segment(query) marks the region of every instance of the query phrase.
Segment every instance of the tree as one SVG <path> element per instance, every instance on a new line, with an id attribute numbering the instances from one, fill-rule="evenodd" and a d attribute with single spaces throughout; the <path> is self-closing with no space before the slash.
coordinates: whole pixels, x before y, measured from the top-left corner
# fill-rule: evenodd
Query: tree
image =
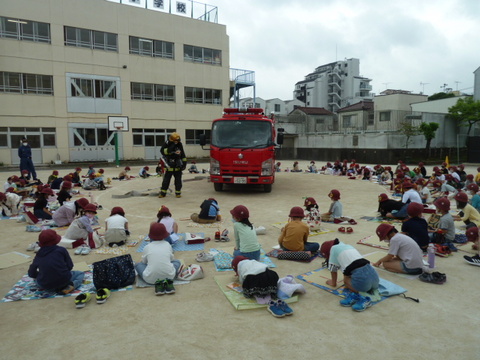
<path id="1" fill-rule="evenodd" d="M 420 124 L 419 128 L 419 132 L 423 134 L 425 138 L 426 142 L 426 149 L 428 152 L 430 158 L 430 150 L 431 140 L 435 138 L 436 134 L 436 130 L 439 128 L 439 124 L 434 122 L 426 123 L 424 122 Z"/>
<path id="2" fill-rule="evenodd" d="M 428 97 L 428 101 L 443 99 L 453 97 L 455 97 L 455 94 L 450 92 L 450 93 L 441 92 L 432 95 Z"/>
<path id="3" fill-rule="evenodd" d="M 410 122 L 406 121 L 402 121 L 404 122 L 400 122 L 399 127 L 399 129 L 398 129 L 400 133 L 406 136 L 406 139 L 405 148 L 408 149 L 408 145 L 410 142 L 410 138 L 413 136 L 418 135 L 419 131 L 419 128 L 413 125 Z"/>
<path id="4" fill-rule="evenodd" d="M 480 121 L 480 101 L 474 101 L 473 97 L 467 97 L 465 98 L 460 98 L 455 105 L 449 108 L 448 116 L 452 119 L 456 121 L 459 126 L 468 126 L 467 136 L 469 135 L 472 127 L 478 122 Z"/>

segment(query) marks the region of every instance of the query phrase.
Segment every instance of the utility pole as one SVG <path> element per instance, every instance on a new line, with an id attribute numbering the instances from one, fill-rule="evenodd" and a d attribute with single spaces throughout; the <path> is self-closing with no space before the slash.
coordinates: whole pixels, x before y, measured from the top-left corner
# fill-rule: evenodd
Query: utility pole
<path id="1" fill-rule="evenodd" d="M 424 89 L 426 84 L 427 85 L 430 83 L 426 83 L 420 82 L 420 86 L 422 86 L 422 93 L 420 94 L 424 94 Z"/>

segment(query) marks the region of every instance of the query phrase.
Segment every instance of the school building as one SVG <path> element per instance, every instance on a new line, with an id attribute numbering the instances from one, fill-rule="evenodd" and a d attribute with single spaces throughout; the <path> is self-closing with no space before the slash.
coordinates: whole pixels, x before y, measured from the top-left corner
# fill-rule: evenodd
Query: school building
<path id="1" fill-rule="evenodd" d="M 208 155 L 198 144 L 199 134 L 210 132 L 211 120 L 220 117 L 224 107 L 228 107 L 230 95 L 229 70 L 229 41 L 225 26 L 217 23 L 217 8 L 202 4 L 199 11 L 185 8 L 199 3 L 190 2 L 156 1 L 151 8 L 104 0 L 57 0 L 39 1 L 23 0 L 7 1 L 1 0 L 0 13 L 0 150 L 0 163 L 6 165 L 19 163 L 17 152 L 22 137 L 27 137 L 32 148 L 34 164 L 84 161 L 102 161 L 115 159 L 114 125 L 124 127 L 117 132 L 119 159 L 158 159 L 160 148 L 171 132 L 175 131 L 181 134 L 187 156 L 194 157 Z"/>

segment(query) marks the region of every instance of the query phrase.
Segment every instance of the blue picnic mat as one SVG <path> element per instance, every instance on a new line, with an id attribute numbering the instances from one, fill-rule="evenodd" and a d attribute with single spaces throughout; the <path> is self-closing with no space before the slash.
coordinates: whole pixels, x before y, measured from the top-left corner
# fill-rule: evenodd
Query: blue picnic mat
<path id="1" fill-rule="evenodd" d="M 86 292 L 95 293 L 96 291 L 93 281 L 93 273 L 90 271 L 86 271 L 83 283 L 79 288 L 66 295 L 60 294 L 42 289 L 37 284 L 35 280 L 26 275 L 21 278 L 5 296 L 0 302 L 9 302 L 23 300 L 33 300 L 51 298 L 56 298 L 77 296 L 78 294 Z M 131 285 L 124 288 L 112 290 L 110 291 L 121 291 L 132 290 L 133 286 Z"/>
<path id="2" fill-rule="evenodd" d="M 204 250 L 204 243 L 192 244 L 186 244 L 184 239 L 185 237 L 185 233 L 181 233 L 177 235 L 181 238 L 172 245 L 172 249 L 175 251 L 197 251 Z M 148 235 L 146 235 L 144 239 L 137 249 L 137 252 L 143 252 L 144 249 L 146 245 L 150 243 L 150 241 Z M 203 237 L 205 233 L 196 233 Z"/>

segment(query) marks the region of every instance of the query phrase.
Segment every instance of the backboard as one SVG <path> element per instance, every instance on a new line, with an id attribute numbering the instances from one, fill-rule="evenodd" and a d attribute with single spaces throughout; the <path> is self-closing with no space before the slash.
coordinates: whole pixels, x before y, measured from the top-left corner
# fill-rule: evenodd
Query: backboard
<path id="1" fill-rule="evenodd" d="M 109 116 L 108 119 L 108 130 L 111 131 L 117 131 L 128 132 L 129 130 L 129 118 L 126 116 Z"/>

